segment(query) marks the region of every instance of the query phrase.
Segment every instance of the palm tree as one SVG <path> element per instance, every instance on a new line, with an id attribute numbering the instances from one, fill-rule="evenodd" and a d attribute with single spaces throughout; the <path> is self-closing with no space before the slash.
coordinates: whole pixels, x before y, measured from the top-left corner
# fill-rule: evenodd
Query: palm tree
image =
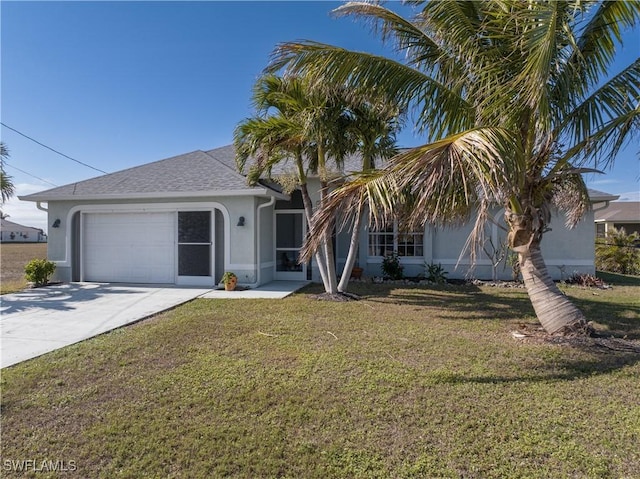
<path id="1" fill-rule="evenodd" d="M 370 98 L 353 97 L 352 102 L 349 108 L 354 120 L 351 126 L 351 132 L 358 142 L 358 150 L 362 158 L 361 172 L 369 172 L 376 168 L 376 159 L 388 159 L 397 153 L 395 136 L 400 127 L 400 113 L 399 106 L 380 97 L 371 96 Z M 342 292 L 346 291 L 351 274 L 356 261 L 358 250 L 359 235 L 362 219 L 362 204 L 355 210 L 346 211 L 343 215 L 343 223 L 348 224 L 351 229 L 351 236 L 349 250 L 338 287 L 338 291 Z"/>
<path id="2" fill-rule="evenodd" d="M 5 160 L 9 158 L 9 150 L 4 142 L 0 142 L 0 198 L 2 203 L 4 203 L 11 197 L 15 194 L 15 188 L 11 176 L 7 175 L 4 168 L 4 164 Z"/>
<path id="3" fill-rule="evenodd" d="M 243 171 L 249 158 L 254 157 L 256 161 L 249 167 L 248 180 L 253 184 L 265 173 L 269 174 L 274 165 L 286 160 L 293 160 L 296 171 L 295 187 L 301 190 L 307 221 L 311 220 L 313 207 L 307 188 L 308 172 L 319 174 L 321 186 L 321 205 L 326 199 L 329 187 L 328 160 L 333 160 L 339 167 L 347 154 L 354 149 L 355 142 L 349 134 L 350 117 L 346 108 L 346 97 L 340 89 L 312 87 L 308 81 L 294 77 L 283 78 L 272 75 L 265 75 L 258 80 L 254 88 L 253 101 L 257 111 L 257 116 L 245 120 L 238 125 L 234 134 L 238 168 Z M 330 231 L 323 236 L 321 243 L 322 249 L 315 252 L 315 257 L 326 291 L 332 294 L 337 293 L 337 283 Z"/>
<path id="4" fill-rule="evenodd" d="M 468 244 L 479 246 L 489 207 L 496 204 L 504 206 L 509 245 L 518 255 L 523 278 L 538 319 L 549 334 L 586 330 L 586 318 L 561 292 L 550 278 L 539 247 L 554 208 L 566 212 L 568 225 L 576 224 L 590 204 L 582 175 L 586 166 L 597 168 L 609 166 L 622 146 L 640 129 L 640 58 L 612 77 L 609 72 L 623 28 L 634 28 L 640 16 L 640 4 L 637 0 L 608 2 L 495 0 L 490 2 L 454 1 L 408 2 L 422 7 L 411 20 L 377 4 L 348 2 L 334 12 L 364 19 L 405 55 L 401 61 L 309 41 L 278 45 L 270 69 L 286 69 L 285 74 L 306 74 L 323 81 L 345 84 L 347 88 L 374 89 L 413 106 L 417 129 L 424 132 L 426 144 L 392 158 L 384 172 L 364 174 L 335 192 L 313 221 L 316 233 L 327 228 L 330 209 L 368 204 L 371 221 L 379 222 L 397 214 L 409 228 L 428 223 L 436 225 L 462 223 L 475 214 L 477 219 Z M 315 248 L 315 237 L 309 236 L 308 252 Z"/>

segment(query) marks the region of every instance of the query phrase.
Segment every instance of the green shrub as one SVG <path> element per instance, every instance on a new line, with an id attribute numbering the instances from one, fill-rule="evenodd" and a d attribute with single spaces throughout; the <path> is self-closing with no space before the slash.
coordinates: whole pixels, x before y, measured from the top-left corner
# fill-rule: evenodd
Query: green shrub
<path id="1" fill-rule="evenodd" d="M 383 258 L 382 265 L 382 270 L 384 277 L 393 280 L 398 280 L 403 278 L 403 267 L 400 263 L 400 259 L 396 251 L 392 253 L 387 255 Z"/>
<path id="2" fill-rule="evenodd" d="M 442 264 L 437 264 L 430 263 L 432 264 L 425 264 L 426 272 L 426 279 L 431 282 L 438 284 L 446 284 L 446 279 L 447 273 L 441 265 Z"/>
<path id="3" fill-rule="evenodd" d="M 624 229 L 614 229 L 608 233 L 606 238 L 600 238 L 596 240 L 595 255 L 596 269 L 616 273 L 636 275 L 640 274 L 640 248 L 637 246 L 640 241 L 640 237 L 636 232 L 628 236 Z"/>
<path id="4" fill-rule="evenodd" d="M 36 286 L 45 286 L 54 272 L 56 267 L 55 263 L 44 259 L 32 259 L 25 267 L 25 273 L 27 281 L 31 282 Z"/>

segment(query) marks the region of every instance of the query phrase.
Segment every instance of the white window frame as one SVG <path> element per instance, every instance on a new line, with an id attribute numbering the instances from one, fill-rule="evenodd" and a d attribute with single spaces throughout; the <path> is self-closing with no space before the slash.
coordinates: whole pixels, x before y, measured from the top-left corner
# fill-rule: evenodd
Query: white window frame
<path id="1" fill-rule="evenodd" d="M 368 258 L 382 258 L 388 254 L 396 252 L 400 258 L 414 259 L 412 258 L 420 259 L 424 258 L 424 243 L 425 235 L 424 231 L 406 232 L 399 232 L 398 226 L 398 222 L 394 220 L 392 228 L 387 227 L 386 231 L 378 231 L 372 226 L 369 227 L 367 242 Z M 392 234 L 393 238 L 392 250 L 385 249 L 385 255 L 372 254 L 372 238 L 387 236 Z M 403 236 L 409 237 L 413 237 L 414 241 L 411 243 L 401 240 Z M 414 255 L 408 255 L 406 253 L 409 247 L 414 249 Z M 420 248 L 421 254 L 416 256 L 415 252 L 416 248 Z M 378 242 L 375 246 L 376 250 L 384 244 Z M 415 241 L 416 237 L 419 237 L 419 241 Z M 387 246 L 385 241 L 385 246 Z"/>

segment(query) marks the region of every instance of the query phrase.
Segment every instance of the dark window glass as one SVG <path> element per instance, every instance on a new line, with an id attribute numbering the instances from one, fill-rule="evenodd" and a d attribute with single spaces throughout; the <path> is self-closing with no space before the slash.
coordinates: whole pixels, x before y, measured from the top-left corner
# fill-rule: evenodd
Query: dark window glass
<path id="1" fill-rule="evenodd" d="M 276 248 L 297 248 L 301 246 L 303 241 L 302 235 L 303 227 L 302 223 L 303 219 L 303 216 L 299 214 L 278 214 L 276 217 L 276 232 L 277 236 L 276 243 Z"/>
<path id="2" fill-rule="evenodd" d="M 178 212 L 178 243 L 211 243 L 211 211 L 196 211 L 194 212 Z"/>
<path id="3" fill-rule="evenodd" d="M 298 264 L 298 260 L 299 250 L 285 250 L 283 251 L 279 251 L 278 254 L 279 255 L 276 267 L 277 271 L 288 271 L 299 272 L 303 270 L 302 264 Z"/>
<path id="4" fill-rule="evenodd" d="M 210 269 L 211 263 L 210 251 L 211 249 L 210 245 L 194 245 L 184 244 L 178 246 L 179 250 L 179 263 L 178 267 L 180 276 L 211 276 L 211 271 Z"/>

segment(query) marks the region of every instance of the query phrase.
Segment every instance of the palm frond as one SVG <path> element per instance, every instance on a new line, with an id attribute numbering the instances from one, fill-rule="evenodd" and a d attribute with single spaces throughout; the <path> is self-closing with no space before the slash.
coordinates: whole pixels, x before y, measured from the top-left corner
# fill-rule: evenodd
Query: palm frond
<path id="1" fill-rule="evenodd" d="M 396 194 L 396 188 L 388 171 L 378 170 L 371 172 L 361 173 L 354 179 L 344 184 L 330 193 L 323 205 L 314 214 L 311 220 L 309 232 L 300 253 L 300 261 L 308 261 L 322 246 L 327 235 L 333 231 L 334 226 L 340 231 L 352 224 L 357 213 L 367 206 L 372 224 L 378 225 L 384 224 L 387 218 L 392 218 L 392 213 L 398 201 Z M 339 222 L 336 223 L 336 214 L 340 210 Z"/>
<path id="2" fill-rule="evenodd" d="M 562 51 L 564 45 L 563 40 L 567 19 L 566 2 L 558 1 L 551 2 L 538 2 L 522 3 L 522 8 L 518 8 L 517 19 L 521 33 L 518 40 L 517 50 L 522 57 L 522 64 L 518 66 L 518 73 L 514 78 L 514 88 L 519 88 L 521 101 L 538 112 L 540 122 L 546 123 L 539 126 L 547 130 L 551 127 L 549 119 L 551 108 L 549 92 L 550 79 L 558 62 L 558 56 Z"/>
<path id="3" fill-rule="evenodd" d="M 579 36 L 576 47 L 566 64 L 563 73 L 571 79 L 572 90 L 576 90 L 585 92 L 595 85 L 600 77 L 607 74 L 615 57 L 616 49 L 616 43 L 621 43 L 621 33 L 624 28 L 632 27 L 640 18 L 640 3 L 636 0 L 627 1 L 608 1 L 600 2 L 583 29 L 577 32 Z M 577 88 L 579 84 L 584 87 Z"/>
<path id="4" fill-rule="evenodd" d="M 447 137 L 443 140 L 410 150 L 393 158 L 388 167 L 396 177 L 397 184 L 401 190 L 408 189 L 413 199 L 412 212 L 407 218 L 408 226 L 414 228 L 426 222 L 436 225 L 463 223 L 480 199 L 490 201 L 503 201 L 514 194 L 522 184 L 525 166 L 518 142 L 514 140 L 510 131 L 499 128 L 478 128 Z"/>
<path id="5" fill-rule="evenodd" d="M 15 187 L 12 180 L 12 177 L 8 175 L 3 171 L 0 171 L 0 199 L 3 204 L 12 197 L 15 193 Z"/>
<path id="6" fill-rule="evenodd" d="M 251 168 L 250 182 L 256 182 L 255 174 L 267 171 L 278 161 L 286 156 L 284 152 L 293 153 L 299 145 L 302 133 L 296 123 L 280 116 L 273 116 L 268 118 L 249 118 L 238 124 L 234 132 L 234 144 L 236 152 L 236 163 L 239 171 L 244 172 L 248 160 L 253 158 L 254 162 Z"/>
<path id="7" fill-rule="evenodd" d="M 596 167 L 606 168 L 615 157 L 626 140 L 637 132 L 640 113 L 640 57 L 628 67 L 605 83 L 571 111 L 567 113 L 562 123 L 557 126 L 555 134 L 569 145 L 563 161 L 580 165 L 591 163 Z"/>
<path id="8" fill-rule="evenodd" d="M 395 12 L 378 4 L 362 2 L 349 2 L 332 11 L 335 16 L 351 16 L 371 26 L 373 33 L 379 35 L 382 42 L 391 44 L 396 51 L 402 54 L 407 64 L 423 72 L 436 73 L 445 63 L 450 66 L 462 66 L 465 64 L 459 63 L 447 48 L 442 48 L 452 43 L 439 41 L 441 37 L 441 32 L 429 27 L 431 23 L 425 20 L 431 16 L 423 13 L 412 19 L 406 19 Z M 447 30 L 452 33 L 450 24 Z M 434 5 L 441 2 L 432 2 Z M 463 77 L 460 73 L 457 77 Z"/>
<path id="9" fill-rule="evenodd" d="M 430 132 L 430 138 L 441 138 L 445 132 L 459 131 L 471 127 L 475 120 L 475 111 L 473 105 L 460 95 L 460 91 L 454 89 L 411 67 L 382 56 L 359 52 L 354 52 L 322 43 L 307 41 L 298 43 L 292 42 L 278 45 L 272 55 L 272 61 L 267 71 L 285 70 L 285 75 L 304 75 L 315 79 L 319 83 L 340 84 L 346 88 L 365 92 L 373 90 L 387 97 L 396 99 L 399 105 L 409 107 L 416 111 L 418 130 Z"/>
<path id="10" fill-rule="evenodd" d="M 505 190 L 505 184 L 511 183 L 516 190 L 523 175 L 521 154 L 508 131 L 497 128 L 471 130 L 434 143 L 415 148 L 392 158 L 384 170 L 360 174 L 330 194 L 328 201 L 314 214 L 309 235 L 305 243 L 304 255 L 312 255 L 321 244 L 321 239 L 333 226 L 335 211 L 344 211 L 343 221 L 338 227 L 351 224 L 353 212 L 364 206 L 369 210 L 369 223 L 381 228 L 390 220 L 398 219 L 406 230 L 415 230 L 427 223 L 438 225 L 463 224 L 478 207 L 484 212 L 490 202 L 501 201 L 514 192 Z"/>
<path id="11" fill-rule="evenodd" d="M 556 174 L 551 180 L 553 187 L 553 193 L 552 204 L 560 211 L 564 211 L 566 220 L 565 225 L 569 228 L 574 228 L 584 216 L 585 212 L 590 208 L 590 200 L 587 188 L 582 175 L 583 169 L 569 167 L 564 170 Z"/>

